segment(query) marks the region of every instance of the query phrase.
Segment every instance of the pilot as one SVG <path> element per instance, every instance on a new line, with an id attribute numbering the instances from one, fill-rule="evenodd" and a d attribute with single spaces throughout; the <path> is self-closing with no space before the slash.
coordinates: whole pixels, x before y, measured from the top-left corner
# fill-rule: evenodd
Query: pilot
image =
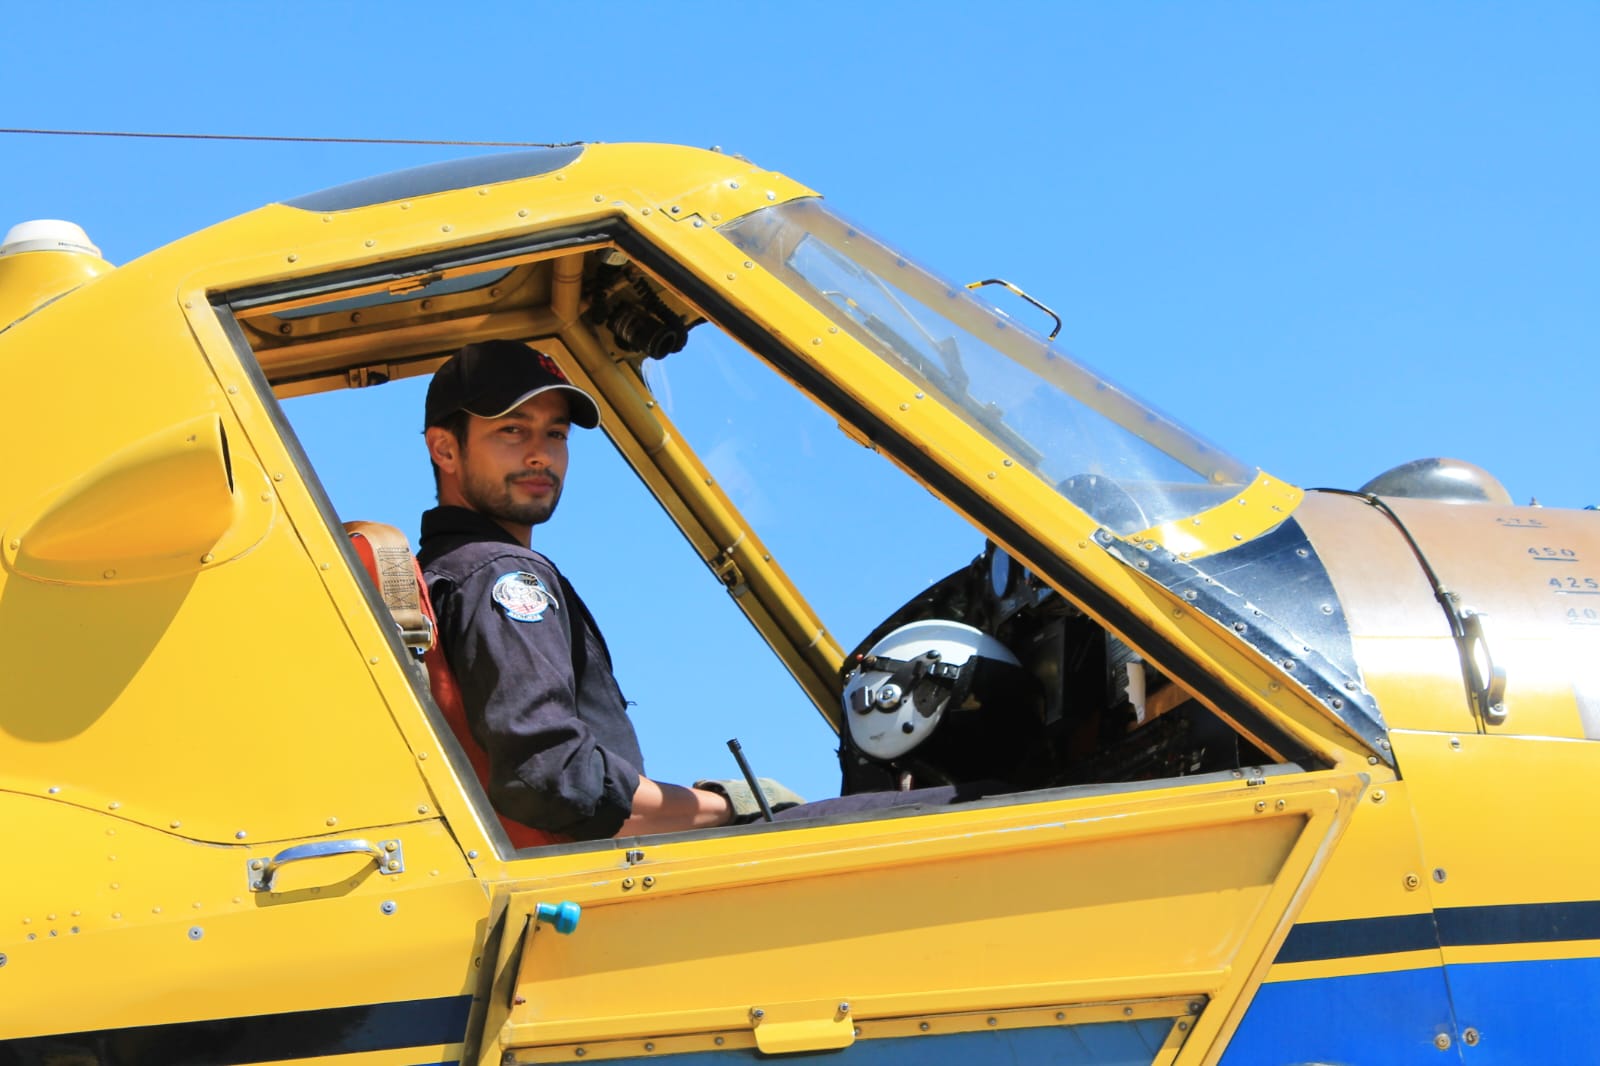
<path id="1" fill-rule="evenodd" d="M 466 345 L 439 369 L 427 390 L 425 437 L 436 480 L 439 506 L 423 514 L 419 557 L 437 616 L 439 641 L 460 697 L 447 692 L 439 701 L 447 716 L 461 715 L 480 751 L 473 752 L 491 799 L 518 846 L 719 826 L 757 817 L 760 806 L 744 781 L 706 782 L 690 787 L 650 779 L 600 628 L 574 589 L 551 561 L 530 547 L 532 529 L 553 516 L 567 475 L 569 430 L 596 428 L 600 413 L 591 396 L 570 383 L 552 358 L 518 342 L 495 340 Z M 772 808 L 783 810 L 803 801 L 773 781 L 762 782 Z"/>

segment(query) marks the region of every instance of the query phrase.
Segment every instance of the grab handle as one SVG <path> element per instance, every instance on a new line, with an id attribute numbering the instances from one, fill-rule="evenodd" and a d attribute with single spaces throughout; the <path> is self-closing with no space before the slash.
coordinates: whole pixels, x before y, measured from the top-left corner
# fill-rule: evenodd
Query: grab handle
<path id="1" fill-rule="evenodd" d="M 276 872 L 284 865 L 308 859 L 347 854 L 367 854 L 376 862 L 380 873 L 388 875 L 404 872 L 403 848 L 400 839 L 383 840 L 375 844 L 365 839 L 358 838 L 336 841 L 324 841 L 292 846 L 267 859 L 257 858 L 248 860 L 247 871 L 250 890 L 256 892 L 271 892 Z"/>
<path id="2" fill-rule="evenodd" d="M 1465 659 L 1467 660 L 1474 700 L 1484 721 L 1491 725 L 1502 725 L 1508 716 L 1505 698 L 1507 675 L 1504 667 L 1496 665 L 1492 657 L 1481 614 L 1467 611 L 1462 621 Z"/>

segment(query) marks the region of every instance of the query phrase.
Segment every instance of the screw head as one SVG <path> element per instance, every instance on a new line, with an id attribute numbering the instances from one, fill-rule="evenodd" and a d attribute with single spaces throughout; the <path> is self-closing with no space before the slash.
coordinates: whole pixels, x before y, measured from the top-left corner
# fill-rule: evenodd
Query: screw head
<path id="1" fill-rule="evenodd" d="M 190 940 L 197 941 L 203 937 L 204 933 L 202 927 L 196 926 L 188 929 L 188 936 Z"/>
<path id="2" fill-rule="evenodd" d="M 1434 1039 L 1434 1045 L 1440 1050 L 1448 1050 L 1451 1046 L 1452 1041 L 1449 1035 L 1445 1033 L 1438 1033 Z"/>
<path id="3" fill-rule="evenodd" d="M 384 900 L 380 907 L 383 914 L 391 915 L 397 912 L 397 904 L 391 900 Z"/>
<path id="4" fill-rule="evenodd" d="M 758 1022 L 764 1018 L 765 1014 L 764 1009 L 757 1007 L 750 1009 L 749 1016 L 752 1021 Z"/>

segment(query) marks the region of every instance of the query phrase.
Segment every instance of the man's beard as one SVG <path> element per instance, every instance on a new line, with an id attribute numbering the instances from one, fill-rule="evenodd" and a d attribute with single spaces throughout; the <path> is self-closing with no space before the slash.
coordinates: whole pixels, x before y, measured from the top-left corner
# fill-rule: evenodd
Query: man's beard
<path id="1" fill-rule="evenodd" d="M 499 480 L 474 476 L 469 469 L 462 485 L 462 496 L 473 509 L 493 519 L 518 525 L 534 526 L 547 521 L 553 513 L 560 498 L 562 483 L 560 476 L 552 471 L 543 471 L 541 475 L 552 483 L 549 493 L 541 497 L 520 502 L 514 497 L 512 483 L 516 478 L 528 476 L 523 473 L 507 476 Z"/>

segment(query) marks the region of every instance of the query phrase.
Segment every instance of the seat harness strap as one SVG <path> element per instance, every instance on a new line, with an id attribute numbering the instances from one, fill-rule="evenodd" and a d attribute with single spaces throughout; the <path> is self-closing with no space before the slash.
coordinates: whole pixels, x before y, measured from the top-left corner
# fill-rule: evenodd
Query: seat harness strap
<path id="1" fill-rule="evenodd" d="M 381 598 L 395 620 L 405 646 L 420 654 L 432 647 L 435 641 L 434 625 L 422 608 L 417 568 L 404 535 L 394 527 L 383 523 L 358 521 L 345 524 L 346 533 L 364 538 L 370 546 L 375 562 L 375 574 Z"/>

